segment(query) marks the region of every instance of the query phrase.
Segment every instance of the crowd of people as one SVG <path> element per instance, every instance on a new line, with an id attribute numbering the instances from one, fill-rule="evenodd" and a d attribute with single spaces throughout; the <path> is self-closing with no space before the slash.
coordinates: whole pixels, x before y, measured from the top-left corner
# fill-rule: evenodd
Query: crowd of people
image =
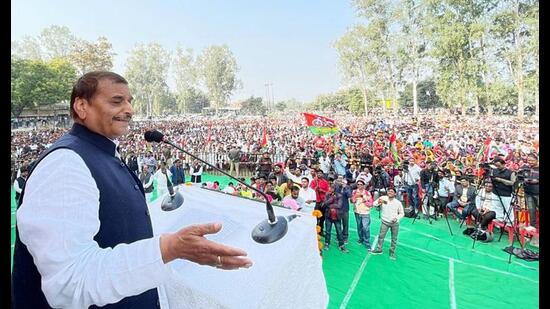
<path id="1" fill-rule="evenodd" d="M 538 231 L 537 213 L 538 207 L 538 120 L 532 119 L 521 120 L 508 116 L 465 117 L 447 114 L 429 115 L 417 118 L 385 116 L 366 118 L 334 115 L 340 131 L 332 136 L 316 136 L 309 131 L 301 115 L 285 114 L 268 118 L 259 117 L 219 118 L 200 116 L 185 117 L 181 120 L 135 121 L 130 133 L 120 138 L 118 148 L 127 165 L 142 181 L 147 194 L 151 195 L 154 178 L 159 194 L 165 193 L 169 184 L 177 185 L 187 181 L 202 183 L 201 175 L 210 168 L 166 145 L 148 143 L 142 138 L 145 131 L 154 128 L 164 133 L 170 140 L 207 161 L 239 177 L 244 176 L 243 168 L 250 168 L 253 176 L 248 179 L 253 186 L 266 194 L 271 201 L 296 210 L 308 212 L 317 209 L 324 215 L 318 220 L 327 249 L 330 245 L 331 230 L 334 224 L 340 250 L 347 253 L 348 227 L 348 214 L 351 202 L 358 226 L 359 242 L 370 250 L 370 209 L 382 205 L 384 235 L 388 228 L 392 230 L 392 245 L 391 256 L 395 257 L 394 235 L 398 221 L 403 216 L 424 218 L 430 220 L 442 215 L 453 215 L 462 220 L 471 215 L 475 223 L 467 227 L 466 234 L 482 234 L 493 219 L 518 224 L 511 206 L 513 199 L 519 207 L 527 209 L 528 219 L 522 222 L 529 232 Z M 53 129 L 12 132 L 12 181 L 21 178 L 21 171 L 29 168 L 40 153 L 64 133 L 64 129 Z M 263 199 L 261 195 L 235 182 L 222 189 L 216 184 L 202 184 L 210 188 L 250 198 Z"/>

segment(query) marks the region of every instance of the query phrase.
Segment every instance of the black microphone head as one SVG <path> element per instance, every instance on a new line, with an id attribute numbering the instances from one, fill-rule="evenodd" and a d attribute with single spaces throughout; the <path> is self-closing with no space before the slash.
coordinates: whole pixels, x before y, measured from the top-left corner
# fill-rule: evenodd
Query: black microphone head
<path id="1" fill-rule="evenodd" d="M 147 142 L 157 142 L 159 143 L 163 141 L 164 137 L 164 135 L 160 132 L 156 130 L 145 131 L 144 137 Z"/>

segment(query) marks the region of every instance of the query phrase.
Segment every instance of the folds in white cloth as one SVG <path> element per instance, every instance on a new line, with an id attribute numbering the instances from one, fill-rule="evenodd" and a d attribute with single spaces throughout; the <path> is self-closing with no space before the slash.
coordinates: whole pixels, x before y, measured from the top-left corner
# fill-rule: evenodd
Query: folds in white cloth
<path id="1" fill-rule="evenodd" d="M 264 203 L 202 189 L 197 186 L 181 186 L 179 191 L 186 198 L 183 206 L 171 212 L 163 212 L 160 208 L 161 196 L 149 206 L 155 234 L 176 231 L 187 225 L 212 222 L 221 222 L 224 226 L 219 233 L 207 236 L 211 240 L 243 249 L 254 263 L 252 268 L 226 271 L 207 266 L 203 266 L 183 260 L 176 260 L 170 263 L 170 275 L 162 288 L 162 296 L 167 298 L 162 301 L 163 306 L 171 309 L 186 308 L 326 308 L 328 301 L 328 295 L 317 244 L 316 229 L 316 219 L 310 215 L 276 207 L 275 212 L 277 216 L 301 215 L 290 223 L 287 235 L 277 242 L 270 244 L 258 244 L 251 239 L 251 231 L 256 225 L 267 217 Z"/>

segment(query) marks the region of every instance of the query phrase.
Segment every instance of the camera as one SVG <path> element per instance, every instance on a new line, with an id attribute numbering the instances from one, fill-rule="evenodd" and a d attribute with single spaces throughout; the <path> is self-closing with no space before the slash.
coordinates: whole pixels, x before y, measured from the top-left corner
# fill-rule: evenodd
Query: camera
<path id="1" fill-rule="evenodd" d="M 495 166 L 494 166 L 489 163 L 482 163 L 481 165 L 480 163 L 480 168 L 482 168 L 486 177 L 493 177 L 493 173 Z"/>
<path id="2" fill-rule="evenodd" d="M 526 167 L 523 167 L 523 168 L 517 171 L 516 176 L 518 180 L 523 181 L 527 178 L 529 178 L 530 173 L 530 169 Z"/>

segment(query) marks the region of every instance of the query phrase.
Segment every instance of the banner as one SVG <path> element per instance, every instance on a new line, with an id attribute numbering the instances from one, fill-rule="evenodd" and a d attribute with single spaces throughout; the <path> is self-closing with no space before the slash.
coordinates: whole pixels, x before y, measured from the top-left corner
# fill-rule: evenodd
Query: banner
<path id="1" fill-rule="evenodd" d="M 313 134 L 322 136 L 323 135 L 334 135 L 339 131 L 335 121 L 331 119 L 315 114 L 303 113 L 306 121 L 306 125 L 308 126 L 310 130 Z"/>

